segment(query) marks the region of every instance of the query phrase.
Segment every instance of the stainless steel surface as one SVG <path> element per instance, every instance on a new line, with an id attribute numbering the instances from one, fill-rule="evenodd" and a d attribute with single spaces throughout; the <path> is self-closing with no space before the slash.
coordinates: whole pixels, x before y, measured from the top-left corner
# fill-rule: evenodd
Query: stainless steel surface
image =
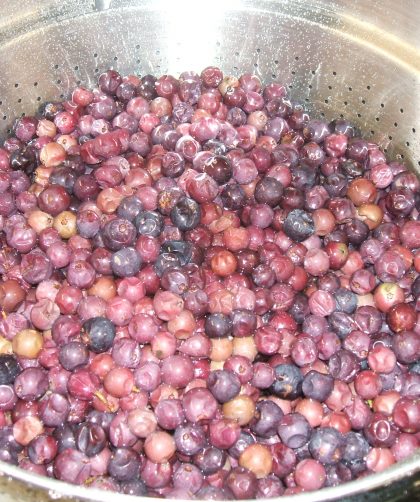
<path id="1" fill-rule="evenodd" d="M 196 0 L 96 0 L 90 1 L 32 0 L 9 0 L 0 17 L 0 136 L 5 136 L 15 117 L 34 112 L 42 101 L 65 98 L 77 84 L 92 85 L 103 70 L 113 67 L 123 73 L 177 73 L 189 69 L 198 71 L 210 64 L 217 64 L 227 73 L 255 72 L 266 82 L 278 80 L 287 84 L 292 97 L 304 103 L 315 116 L 325 116 L 329 119 L 345 116 L 359 125 L 365 136 L 379 142 L 391 158 L 401 158 L 420 173 L 420 38 L 418 34 L 420 23 L 420 6 L 417 0 L 216 0 L 202 3 Z M 395 466 L 385 472 L 334 488 L 292 497 L 282 497 L 282 501 L 311 502 L 343 499 L 355 493 L 360 501 L 361 493 L 389 485 L 420 470 L 420 454 L 409 461 Z M 0 462 L 1 473 L 47 489 L 52 496 L 71 496 L 84 499 L 109 501 L 115 498 L 115 494 L 68 485 L 51 479 L 41 478 Z M 411 477 L 411 487 L 417 482 Z M 119 494 L 121 500 L 129 499 Z"/>

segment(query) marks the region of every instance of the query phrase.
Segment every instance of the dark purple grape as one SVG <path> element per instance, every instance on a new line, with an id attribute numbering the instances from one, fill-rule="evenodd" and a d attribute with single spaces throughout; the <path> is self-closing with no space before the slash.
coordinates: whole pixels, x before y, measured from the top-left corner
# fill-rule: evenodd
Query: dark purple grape
<path id="1" fill-rule="evenodd" d="M 175 430 L 174 437 L 175 443 L 178 451 L 186 455 L 193 455 L 199 452 L 203 448 L 206 443 L 206 434 L 203 428 L 196 424 L 188 424 L 179 427 Z"/>
<path id="2" fill-rule="evenodd" d="M 256 496 L 258 487 L 257 478 L 254 473 L 243 467 L 236 467 L 231 470 L 226 478 L 225 482 L 225 486 L 232 492 L 236 500 L 247 499 L 252 499 Z"/>
<path id="3" fill-rule="evenodd" d="M 69 448 L 76 449 L 76 441 L 75 437 L 76 425 L 69 423 L 63 423 L 62 421 L 62 425 L 58 425 L 55 429 L 53 434 L 56 439 L 58 443 L 58 449 L 59 453 Z"/>
<path id="4" fill-rule="evenodd" d="M 158 213 L 154 211 L 141 211 L 135 218 L 135 225 L 139 234 L 148 236 L 152 237 L 156 237 L 160 235 L 163 229 L 163 217 Z"/>
<path id="5" fill-rule="evenodd" d="M 126 247 L 115 252 L 111 257 L 111 264 L 112 272 L 118 277 L 132 277 L 136 275 L 140 270 L 141 264 L 142 263 L 140 255 L 134 248 L 130 247 Z"/>
<path id="6" fill-rule="evenodd" d="M 120 483 L 120 492 L 127 495 L 138 496 L 143 496 L 147 495 L 147 489 L 143 481 L 139 479 L 124 481 Z"/>
<path id="7" fill-rule="evenodd" d="M 337 429 L 330 427 L 323 427 L 313 431 L 309 444 L 309 449 L 313 458 L 319 461 L 325 465 L 334 464 L 338 463 L 343 457 L 345 446 L 345 438 Z"/>
<path id="8" fill-rule="evenodd" d="M 117 251 L 134 244 L 136 236 L 136 229 L 130 221 L 120 218 L 116 218 L 105 224 L 102 231 L 102 235 L 106 247 L 112 251 Z"/>
<path id="9" fill-rule="evenodd" d="M 235 373 L 224 370 L 215 370 L 210 373 L 207 380 L 207 387 L 219 403 L 224 403 L 229 401 L 239 394 L 241 387 L 241 382 Z"/>
<path id="10" fill-rule="evenodd" d="M 182 123 L 191 122 L 192 117 L 194 112 L 194 108 L 188 103 L 184 102 L 179 102 L 174 106 L 172 110 L 172 114 L 173 120 L 177 123 Z"/>
<path id="11" fill-rule="evenodd" d="M 55 438 L 51 436 L 46 434 L 42 434 L 33 440 L 28 447 L 28 455 L 30 459 L 34 464 L 38 465 L 47 464 L 53 461 L 58 452 L 58 447 L 57 442 Z"/>
<path id="12" fill-rule="evenodd" d="M 176 178 L 180 176 L 184 172 L 185 166 L 185 161 L 181 154 L 174 152 L 167 152 L 162 158 L 162 174 L 167 177 L 172 178 Z"/>
<path id="13" fill-rule="evenodd" d="M 197 499 L 202 500 L 213 500 L 220 501 L 229 500 L 233 500 L 234 498 L 233 494 L 226 488 L 220 488 L 210 485 L 205 485 L 195 494 Z"/>
<path id="14" fill-rule="evenodd" d="M 43 396 L 48 389 L 49 384 L 48 379 L 48 375 L 46 371 L 37 367 L 30 367 L 23 370 L 16 378 L 14 382 L 14 389 L 18 397 L 26 401 L 33 401 Z"/>
<path id="15" fill-rule="evenodd" d="M 303 445 L 307 443 L 311 435 L 311 427 L 305 417 L 299 413 L 291 413 L 281 417 L 277 425 L 278 434 L 282 442 L 287 446 L 294 449 L 302 447 Z"/>
<path id="16" fill-rule="evenodd" d="M 65 189 L 68 194 L 72 194 L 74 185 L 77 178 L 76 174 L 74 172 L 71 168 L 64 166 L 59 166 L 54 169 L 50 176 L 49 181 L 51 184 L 60 185 Z"/>
<path id="17" fill-rule="evenodd" d="M 255 313 L 249 310 L 241 309 L 237 309 L 232 311 L 231 317 L 232 323 L 232 335 L 235 337 L 246 337 L 251 335 L 255 331 L 257 324 L 257 317 Z"/>
<path id="18" fill-rule="evenodd" d="M 178 466 L 174 472 L 173 477 L 174 488 L 183 488 L 187 487 L 191 493 L 196 493 L 202 487 L 204 480 L 204 476 L 200 471 L 194 464 L 188 463 L 182 463 Z"/>
<path id="19" fill-rule="evenodd" d="M 100 229 L 101 221 L 100 217 L 97 213 L 92 210 L 85 210 L 78 212 L 76 223 L 78 232 L 82 237 L 87 238 L 92 238 L 96 236 Z"/>
<path id="20" fill-rule="evenodd" d="M 369 227 L 362 221 L 358 219 L 352 219 L 344 225 L 344 229 L 347 235 L 348 240 L 351 244 L 359 246 L 365 241 L 366 241 L 369 235 Z"/>
<path id="21" fill-rule="evenodd" d="M 67 448 L 58 454 L 54 461 L 54 474 L 57 479 L 68 482 L 81 485 L 85 483 L 90 476 L 91 470 L 91 466 L 87 458 L 83 453 L 71 448 Z"/>
<path id="22" fill-rule="evenodd" d="M 280 398 L 292 400 L 298 398 L 302 393 L 302 385 L 303 377 L 301 371 L 297 366 L 290 364 L 280 364 L 274 367 L 275 375 L 275 380 L 270 389 L 271 392 Z"/>
<path id="23" fill-rule="evenodd" d="M 327 478 L 326 479 L 325 486 L 337 486 L 340 484 L 345 483 L 351 480 L 353 476 L 351 470 L 347 466 L 340 462 L 340 463 L 333 465 L 327 466 L 326 471 Z"/>
<path id="24" fill-rule="evenodd" d="M 347 191 L 348 181 L 347 177 L 343 174 L 337 172 L 328 176 L 323 185 L 331 198 L 336 197 L 344 197 Z"/>
<path id="25" fill-rule="evenodd" d="M 220 469 L 222 468 L 226 460 L 226 452 L 218 448 L 212 446 L 208 446 L 203 448 L 200 452 L 196 453 L 193 457 L 193 462 L 203 473 L 206 476 L 216 473 Z"/>
<path id="26" fill-rule="evenodd" d="M 97 353 L 106 352 L 112 345 L 116 332 L 114 324 L 108 319 L 104 317 L 94 317 L 87 320 L 83 325 L 82 332 L 82 336 L 92 351 Z"/>
<path id="27" fill-rule="evenodd" d="M 174 430 L 182 424 L 185 420 L 185 415 L 183 409 L 181 400 L 177 399 L 164 399 L 159 401 L 159 402 L 155 408 L 155 413 L 158 424 L 161 428 L 168 430 Z"/>
<path id="28" fill-rule="evenodd" d="M 107 437 L 105 431 L 100 425 L 92 423 L 84 423 L 77 427 L 75 434 L 76 445 L 78 449 L 88 457 L 92 457 L 100 453 L 106 445 Z"/>
<path id="29" fill-rule="evenodd" d="M 390 447 L 396 442 L 399 432 L 397 427 L 384 413 L 373 413 L 369 422 L 363 430 L 364 435 L 371 446 L 384 448 Z"/>
<path id="30" fill-rule="evenodd" d="M 228 449 L 228 453 L 233 457 L 237 459 L 238 459 L 244 450 L 250 445 L 256 442 L 255 441 L 254 437 L 249 433 L 244 431 L 241 431 L 239 438 L 233 446 Z"/>
<path id="31" fill-rule="evenodd" d="M 357 306 L 357 295 L 350 290 L 345 288 L 338 288 L 333 294 L 336 301 L 336 310 L 340 312 L 344 312 L 348 314 L 352 314 L 356 310 Z"/>
<path id="32" fill-rule="evenodd" d="M 369 444 L 362 434 L 358 432 L 350 431 L 346 436 L 346 440 L 343 455 L 343 460 L 349 467 L 352 463 L 363 460 L 369 452 L 370 448 Z"/>
<path id="33" fill-rule="evenodd" d="M 136 217 L 140 214 L 143 209 L 143 205 L 141 201 L 137 196 L 133 195 L 134 196 L 125 197 L 120 203 L 117 209 L 117 215 L 121 218 L 129 221 L 133 223 Z"/>
<path id="34" fill-rule="evenodd" d="M 221 194 L 221 198 L 223 202 L 224 207 L 228 209 L 234 210 L 238 210 L 245 206 L 246 202 L 246 195 L 244 191 L 240 185 L 233 183 L 234 184 L 229 184 L 224 187 Z"/>
<path id="35" fill-rule="evenodd" d="M 184 198 L 180 199 L 172 209 L 170 215 L 171 220 L 174 225 L 182 231 L 186 231 L 195 228 L 199 224 L 201 216 L 201 212 L 200 205 L 194 200 L 185 196 Z"/>
<path id="36" fill-rule="evenodd" d="M 10 165 L 13 170 L 20 170 L 24 172 L 29 175 L 33 173 L 37 166 L 37 161 L 35 152 L 33 148 L 29 146 L 25 146 L 21 149 L 19 149 L 11 153 L 9 161 Z"/>
<path id="37" fill-rule="evenodd" d="M 87 347 L 82 342 L 71 341 L 60 348 L 59 356 L 59 360 L 61 364 L 66 370 L 71 371 L 76 368 L 87 364 L 89 357 L 89 351 Z"/>
<path id="38" fill-rule="evenodd" d="M 21 372 L 21 368 L 18 362 L 15 357 L 16 356 L 5 354 L 0 354 L 0 385 L 8 385 L 13 384 L 16 378 Z"/>
<path id="39" fill-rule="evenodd" d="M 137 94 L 143 97 L 147 100 L 151 100 L 157 97 L 155 85 L 157 80 L 153 75 L 147 74 L 141 78 L 141 83 L 137 89 Z"/>
<path id="40" fill-rule="evenodd" d="M 218 338 L 227 336 L 231 333 L 232 329 L 232 323 L 231 319 L 227 316 L 221 313 L 216 313 L 208 315 L 205 321 L 205 332 L 209 338 Z"/>
<path id="41" fill-rule="evenodd" d="M 285 220 L 283 228 L 286 235 L 297 242 L 301 242 L 311 236 L 314 232 L 314 225 L 313 220 L 309 213 L 304 211 L 301 209 L 294 209 L 289 212 Z"/>
<path id="42" fill-rule="evenodd" d="M 358 308 L 355 312 L 354 321 L 359 330 L 370 335 L 379 332 L 382 325 L 383 319 L 381 313 L 376 308 L 369 306 L 363 306 Z"/>
<path id="43" fill-rule="evenodd" d="M 331 330 L 335 332 L 341 339 L 345 338 L 349 333 L 355 329 L 354 319 L 349 315 L 344 312 L 340 312 L 336 311 L 331 314 L 328 318 L 328 322 Z"/>
<path id="44" fill-rule="evenodd" d="M 135 368 L 139 366 L 141 359 L 141 349 L 139 344 L 134 340 L 130 338 L 120 338 L 122 339 L 115 340 L 113 344 L 111 353 L 114 361 L 119 366 L 130 368 Z"/>
<path id="45" fill-rule="evenodd" d="M 302 391 L 305 397 L 316 400 L 322 402 L 326 400 L 331 393 L 333 389 L 334 383 L 334 379 L 331 375 L 318 372 L 319 371 L 312 370 L 305 374 L 302 384 Z"/>
<path id="46" fill-rule="evenodd" d="M 115 414 L 108 412 L 101 412 L 96 410 L 92 410 L 86 417 L 86 421 L 90 423 L 100 425 L 104 429 L 107 434 L 111 423 L 115 416 Z"/>
<path id="47" fill-rule="evenodd" d="M 302 164 L 302 165 L 291 168 L 292 180 L 291 186 L 300 190 L 307 190 L 315 186 L 318 180 L 317 172 L 312 168 L 308 166 Z"/>
<path id="48" fill-rule="evenodd" d="M 178 269 L 181 265 L 181 261 L 179 257 L 179 254 L 170 252 L 162 252 L 157 258 L 153 265 L 153 268 L 158 277 L 162 277 L 166 270 L 174 270 Z"/>
<path id="49" fill-rule="evenodd" d="M 293 303 L 291 307 L 289 308 L 288 313 L 292 315 L 293 319 L 298 323 L 303 323 L 304 319 L 308 317 L 310 313 L 310 310 L 308 301 L 308 297 L 305 294 L 299 293 L 295 295 Z"/>
<path id="50" fill-rule="evenodd" d="M 204 172 L 208 174 L 212 178 L 220 185 L 224 185 L 226 183 L 231 179 L 233 171 L 232 166 L 228 158 L 222 155 L 216 155 L 209 158 L 205 163 L 204 168 Z"/>
<path id="51" fill-rule="evenodd" d="M 257 402 L 256 407 L 255 416 L 250 423 L 250 428 L 252 432 L 258 436 L 265 438 L 269 438 L 277 434 L 277 427 L 280 420 L 283 416 L 283 413 L 280 407 L 272 401 L 268 400 Z"/>
<path id="52" fill-rule="evenodd" d="M 116 448 L 111 457 L 108 467 L 108 473 L 114 478 L 119 481 L 130 481 L 138 477 L 141 465 L 141 461 L 139 456 L 132 448 Z"/>
<path id="53" fill-rule="evenodd" d="M 335 378 L 343 381 L 349 383 L 353 381 L 360 370 L 360 365 L 358 360 L 356 356 L 351 352 L 347 350 L 343 349 L 333 354 L 330 359 L 328 365 L 329 371 L 331 375 Z"/>

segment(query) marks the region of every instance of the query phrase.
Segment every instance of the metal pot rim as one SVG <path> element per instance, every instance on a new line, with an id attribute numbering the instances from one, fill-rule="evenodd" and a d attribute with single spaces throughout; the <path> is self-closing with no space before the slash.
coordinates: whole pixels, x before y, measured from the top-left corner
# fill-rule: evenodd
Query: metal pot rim
<path id="1" fill-rule="evenodd" d="M 304 493 L 296 495 L 273 498 L 273 502 L 327 502 L 337 500 L 347 496 L 365 493 L 378 488 L 382 488 L 402 479 L 411 476 L 420 471 L 420 451 L 404 461 L 397 463 L 388 469 L 341 485 L 321 489 L 317 491 Z M 33 486 L 47 490 L 49 495 L 53 499 L 58 499 L 62 497 L 67 497 L 100 502 L 115 502 L 115 493 L 93 488 L 75 485 L 29 472 L 16 466 L 0 462 L 0 474 L 25 482 Z M 127 501 L 133 500 L 131 495 L 118 494 L 118 500 Z M 135 497 L 140 502 L 151 502 L 149 497 Z M 162 501 L 168 499 L 153 499 Z"/>

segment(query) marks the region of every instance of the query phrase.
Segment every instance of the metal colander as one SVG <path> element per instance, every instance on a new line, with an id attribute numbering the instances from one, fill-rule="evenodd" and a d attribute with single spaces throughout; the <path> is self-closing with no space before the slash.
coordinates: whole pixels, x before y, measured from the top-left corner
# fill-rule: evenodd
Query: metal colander
<path id="1" fill-rule="evenodd" d="M 345 116 L 359 126 L 365 138 L 378 142 L 391 159 L 400 159 L 420 173 L 420 38 L 418 34 L 420 7 L 418 0 L 246 0 L 78 0 L 64 2 L 57 0 L 8 0 L 3 7 L 0 19 L 0 137 L 5 138 L 17 116 L 34 113 L 39 105 L 45 101 L 67 98 L 76 85 L 93 86 L 99 74 L 111 67 L 124 74 L 177 74 L 186 70 L 200 70 L 211 64 L 220 66 L 226 74 L 257 73 L 265 83 L 275 80 L 287 85 L 292 98 L 303 103 L 313 116 L 331 119 Z M 333 500 L 388 500 L 401 500 L 405 493 L 418 501 L 420 485 L 414 474 L 420 470 L 419 456 L 379 474 L 320 492 L 281 498 L 286 502 Z M 48 490 L 51 496 L 72 496 L 80 499 L 113 500 L 115 494 L 73 486 L 47 478 L 42 478 L 6 464 L 0 464 L 0 472 Z M 14 494 L 14 501 L 23 497 L 20 487 Z M 120 495 L 121 500 L 131 500 Z"/>

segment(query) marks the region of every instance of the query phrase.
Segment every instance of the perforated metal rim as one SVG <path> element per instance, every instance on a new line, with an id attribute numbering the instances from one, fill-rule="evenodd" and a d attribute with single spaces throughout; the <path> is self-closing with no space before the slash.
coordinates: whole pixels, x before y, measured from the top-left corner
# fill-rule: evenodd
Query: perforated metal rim
<path id="1" fill-rule="evenodd" d="M 226 73 L 239 74 L 246 71 L 255 71 L 266 82 L 278 80 L 286 84 L 293 99 L 302 102 L 314 117 L 336 118 L 344 115 L 359 126 L 365 138 L 377 142 L 391 158 L 406 160 L 420 170 L 420 113 L 415 105 L 420 94 L 420 64 L 413 59 L 416 49 L 406 43 L 407 48 L 398 52 L 399 59 L 386 48 L 390 35 L 372 25 L 361 27 L 355 11 L 349 16 L 343 9 L 343 2 L 265 0 L 256 3 L 249 0 L 229 2 L 220 15 L 216 14 L 217 6 L 206 14 L 206 24 L 202 26 L 199 12 L 189 12 L 185 18 L 188 26 L 200 26 L 183 34 L 176 22 L 183 5 L 192 8 L 189 0 L 173 3 L 165 1 L 115 1 L 97 0 L 94 5 L 79 1 L 65 7 L 56 0 L 44 2 L 52 9 L 43 11 L 43 18 L 4 31 L 0 48 L 5 70 L 0 77 L 0 132 L 7 133 L 16 116 L 33 112 L 41 102 L 69 97 L 71 89 L 79 83 L 92 88 L 98 75 L 110 67 L 125 73 L 178 73 L 187 69 L 199 71 L 208 64 L 218 64 Z M 357 1 L 353 8 L 366 3 L 375 4 L 376 0 L 372 2 Z M 111 40 L 104 40 L 104 33 L 112 33 Z M 363 32 L 363 38 L 355 36 L 356 31 Z M 28 60 L 28 53 L 37 57 Z M 331 4 L 336 4 L 336 10 L 331 10 Z M 379 2 L 383 11 L 385 2 Z"/>

